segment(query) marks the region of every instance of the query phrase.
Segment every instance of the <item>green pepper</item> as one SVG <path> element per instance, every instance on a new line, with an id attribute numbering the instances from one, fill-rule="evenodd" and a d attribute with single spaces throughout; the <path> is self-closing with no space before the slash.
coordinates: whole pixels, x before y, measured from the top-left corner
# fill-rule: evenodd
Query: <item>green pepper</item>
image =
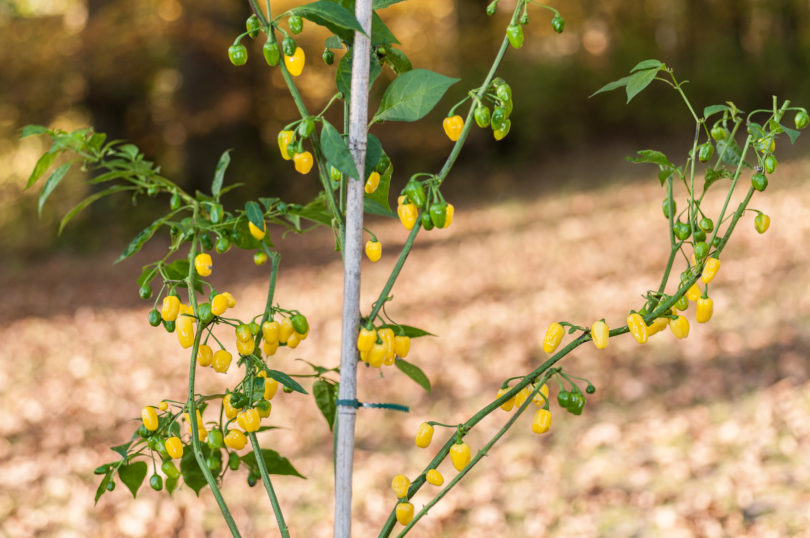
<path id="1" fill-rule="evenodd" d="M 723 127 L 719 125 L 715 125 L 711 130 L 711 135 L 714 140 L 718 141 L 723 140 L 727 138 L 728 134 L 727 130 Z"/>
<path id="2" fill-rule="evenodd" d="M 802 109 L 798 111 L 794 117 L 794 124 L 797 129 L 804 129 L 810 122 L 810 117 L 806 109 Z"/>
<path id="3" fill-rule="evenodd" d="M 232 452 L 229 454 L 228 465 L 229 469 L 234 471 L 238 470 L 241 462 L 241 459 L 236 452 Z"/>
<path id="4" fill-rule="evenodd" d="M 698 156 L 699 161 L 704 163 L 709 161 L 713 155 L 714 149 L 713 145 L 709 142 L 702 144 L 699 149 Z"/>
<path id="5" fill-rule="evenodd" d="M 562 390 L 558 394 L 557 399 L 558 403 L 562 408 L 567 409 L 571 402 L 571 398 L 570 400 L 571 393 L 566 391 Z"/>
<path id="6" fill-rule="evenodd" d="M 157 474 L 153 474 L 150 479 L 150 485 L 153 490 L 158 491 L 162 490 L 163 486 L 163 481 L 161 476 Z"/>
<path id="7" fill-rule="evenodd" d="M 170 479 L 175 479 L 179 478 L 181 474 L 174 463 L 170 460 L 166 460 L 161 464 L 161 469 L 166 476 Z"/>
<path id="8" fill-rule="evenodd" d="M 290 37 L 286 37 L 282 43 L 282 50 L 286 56 L 294 56 L 297 47 L 295 40 Z"/>
<path id="9" fill-rule="evenodd" d="M 227 252 L 231 248 L 231 243 L 227 236 L 223 235 L 219 236 L 215 244 L 215 251 L 220 254 Z"/>
<path id="10" fill-rule="evenodd" d="M 673 231 L 676 237 L 681 240 L 685 240 L 689 238 L 691 234 L 691 228 L 688 223 L 677 221 L 673 227 Z"/>
<path id="11" fill-rule="evenodd" d="M 315 128 L 315 121 L 311 116 L 307 116 L 300 122 L 297 131 L 301 138 L 307 138 L 311 135 Z"/>
<path id="12" fill-rule="evenodd" d="M 491 114 L 489 108 L 485 105 L 481 104 L 476 107 L 474 114 L 474 118 L 477 125 L 482 128 L 485 128 L 489 126 L 491 119 Z"/>
<path id="13" fill-rule="evenodd" d="M 235 44 L 228 48 L 228 54 L 229 58 L 233 65 L 238 66 L 244 65 L 246 63 L 248 56 L 247 50 L 245 46 L 240 44 Z"/>
<path id="14" fill-rule="evenodd" d="M 418 208 L 424 207 L 426 200 L 424 189 L 421 183 L 413 179 L 409 181 L 404 190 L 410 201 Z"/>
<path id="15" fill-rule="evenodd" d="M 698 224 L 699 228 L 705 232 L 708 233 L 712 232 L 714 228 L 714 224 L 711 218 L 705 217 L 701 218 Z"/>
<path id="16" fill-rule="evenodd" d="M 677 206 L 675 200 L 670 200 L 667 198 L 665 198 L 662 203 L 662 210 L 664 215 L 668 220 L 675 211 Z"/>
<path id="17" fill-rule="evenodd" d="M 767 188 L 768 184 L 768 179 L 764 174 L 760 173 L 755 173 L 752 177 L 752 185 L 755 190 L 759 191 L 763 191 Z"/>
<path id="18" fill-rule="evenodd" d="M 206 302 L 198 305 L 198 316 L 203 325 L 206 325 L 212 321 L 214 316 L 211 310 L 211 306 L 210 302 Z"/>
<path id="19" fill-rule="evenodd" d="M 175 321 L 169 321 L 163 320 L 163 323 L 162 321 L 164 327 L 167 332 L 172 333 L 175 331 Z"/>
<path id="20" fill-rule="evenodd" d="M 375 170 L 378 174 L 382 175 L 386 172 L 391 164 L 390 158 L 388 156 L 385 152 L 383 152 L 377 162 L 375 166 Z"/>
<path id="21" fill-rule="evenodd" d="M 569 399 L 570 403 L 567 409 L 574 415 L 581 415 L 584 408 L 585 402 L 585 397 L 579 392 L 572 392 Z"/>
<path id="22" fill-rule="evenodd" d="M 504 104 L 512 101 L 512 92 L 511 87 L 508 83 L 504 82 L 496 87 L 496 97 Z"/>
<path id="23" fill-rule="evenodd" d="M 217 224 L 222 221 L 223 213 L 223 209 L 221 204 L 213 204 L 210 208 L 209 212 L 209 216 L 212 223 Z"/>
<path id="24" fill-rule="evenodd" d="M 217 449 L 212 451 L 206 461 L 207 468 L 214 473 L 218 473 L 222 467 L 222 455 L 221 450 Z"/>
<path id="25" fill-rule="evenodd" d="M 258 17 L 254 13 L 247 18 L 246 23 L 246 28 L 248 32 L 249 37 L 252 39 L 257 37 L 262 26 L 262 25 Z"/>
<path id="26" fill-rule="evenodd" d="M 490 16 L 494 15 L 497 9 L 498 0 L 494 0 L 489 4 L 487 5 L 486 12 L 488 16 Z"/>
<path id="27" fill-rule="evenodd" d="M 516 49 L 520 49 L 524 43 L 524 36 L 523 29 L 520 25 L 514 24 L 510 24 L 507 28 L 506 32 L 507 38 L 512 47 Z"/>
<path id="28" fill-rule="evenodd" d="M 200 237 L 200 241 L 202 245 L 204 250 L 210 250 L 212 249 L 214 245 L 213 240 L 210 235 L 211 234 L 206 233 L 202 233 Z"/>
<path id="29" fill-rule="evenodd" d="M 278 43 L 269 39 L 265 43 L 263 47 L 263 54 L 268 65 L 271 66 L 275 66 L 279 64 L 280 58 L 280 53 Z"/>
<path id="30" fill-rule="evenodd" d="M 551 21 L 552 29 L 557 33 L 563 33 L 565 26 L 565 20 L 559 14 L 555 14 Z"/>
<path id="31" fill-rule="evenodd" d="M 343 175 L 341 171 L 334 167 L 335 166 L 330 165 L 330 178 L 335 182 L 340 182 L 342 179 Z"/>
<path id="32" fill-rule="evenodd" d="M 145 284 L 139 288 L 139 296 L 143 299 L 149 299 L 152 295 L 152 291 L 151 287 L 147 284 Z"/>
<path id="33" fill-rule="evenodd" d="M 708 255 L 710 248 L 707 243 L 703 242 L 704 241 L 700 241 L 694 244 L 694 252 L 697 259 L 700 260 L 704 259 Z"/>
<path id="34" fill-rule="evenodd" d="M 678 300 L 674 305 L 675 308 L 681 311 L 687 310 L 688 308 L 688 299 L 685 294 L 678 299 Z"/>
<path id="35" fill-rule="evenodd" d="M 335 56 L 333 51 L 329 49 L 325 49 L 322 55 L 322 59 L 325 64 L 328 65 L 332 65 L 334 62 Z"/>
<path id="36" fill-rule="evenodd" d="M 502 130 L 505 126 L 507 119 L 505 112 L 505 109 L 501 106 L 497 106 L 494 110 L 491 117 L 491 122 L 490 124 L 493 130 Z"/>
<path id="37" fill-rule="evenodd" d="M 181 204 L 181 199 L 180 195 L 176 192 L 174 192 L 171 197 L 170 200 L 170 208 L 174 211 L 180 208 Z"/>
<path id="38" fill-rule="evenodd" d="M 777 167 L 778 163 L 774 155 L 768 154 L 764 161 L 764 165 L 765 171 L 769 174 L 773 173 Z"/>
<path id="39" fill-rule="evenodd" d="M 697 227 L 694 230 L 694 232 L 693 237 L 695 241 L 704 241 L 706 238 L 706 232 L 704 232 L 701 228 Z"/>
<path id="40" fill-rule="evenodd" d="M 309 330 L 309 326 L 306 317 L 299 313 L 294 315 L 290 318 L 293 328 L 296 332 L 302 335 L 306 334 Z"/>
<path id="41" fill-rule="evenodd" d="M 445 224 L 446 218 L 446 212 L 447 204 L 443 202 L 436 202 L 430 206 L 429 212 L 431 220 L 436 228 L 443 228 Z"/>
<path id="42" fill-rule="evenodd" d="M 428 231 L 433 229 L 434 225 L 431 219 L 428 211 L 423 211 L 421 217 L 420 216 L 422 228 Z"/>
<path id="43" fill-rule="evenodd" d="M 294 34 L 301 34 L 303 27 L 303 20 L 300 16 L 294 15 L 290 15 L 288 19 L 288 24 L 290 31 Z"/>

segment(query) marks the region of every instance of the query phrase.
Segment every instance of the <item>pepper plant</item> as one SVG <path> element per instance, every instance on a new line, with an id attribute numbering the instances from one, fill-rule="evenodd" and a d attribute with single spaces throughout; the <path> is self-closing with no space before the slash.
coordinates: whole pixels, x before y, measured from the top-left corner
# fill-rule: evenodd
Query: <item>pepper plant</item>
<path id="1" fill-rule="evenodd" d="M 496 74 L 507 50 L 522 48 L 530 8 L 545 8 L 554 32 L 562 32 L 566 23 L 556 9 L 528 0 L 516 1 L 501 44 L 484 79 L 469 85 L 464 99 L 449 106 L 442 127 L 453 145 L 441 169 L 398 178 L 381 140 L 368 131 L 380 122 L 422 120 L 460 80 L 413 66 L 395 37 L 375 12 L 401 0 L 318 0 L 275 15 L 268 0 L 263 7 L 250 0 L 246 29 L 226 51 L 235 67 L 256 60 L 280 70 L 298 113 L 278 134 L 279 157 L 292 162 L 291 170 L 316 182 L 321 192 L 306 206 L 267 196 L 233 208 L 225 196 L 238 185 L 224 182 L 232 154 L 223 152 L 216 167 L 209 192 L 187 193 L 167 177 L 132 144 L 111 140 L 90 128 L 69 132 L 38 126 L 26 126 L 21 136 L 45 135 L 53 144 L 36 164 L 26 187 L 35 185 L 63 154 L 69 158 L 48 176 L 39 198 L 40 209 L 75 163 L 91 172 L 89 182 L 98 189 L 63 217 L 59 231 L 88 204 L 114 193 L 125 193 L 133 199 L 168 197 L 168 212 L 151 223 L 126 246 L 118 261 L 137 253 L 155 234 L 168 232 L 171 243 L 165 256 L 145 266 L 137 282 L 141 298 L 153 301 L 147 320 L 159 333 L 175 333 L 189 364 L 188 387 L 160 402 L 144 402 L 140 425 L 126 443 L 112 447 L 117 457 L 95 469 L 101 477 L 95 501 L 121 482 L 135 495 L 149 473 L 151 488 L 171 492 L 182 482 L 196 492 L 209 486 L 234 537 L 240 534 L 218 486 L 232 474 L 245 470 L 248 486 L 263 483 L 283 537 L 289 535 L 271 475 L 301 476 L 291 461 L 271 449 L 261 447 L 257 434 L 272 428 L 266 424 L 277 389 L 311 396 L 336 436 L 336 536 L 350 534 L 351 472 L 355 412 L 360 407 L 380 407 L 408 411 L 401 405 L 360 403 L 356 397 L 356 368 L 395 368 L 428 391 L 431 384 L 418 365 L 420 349 L 411 342 L 430 333 L 388 316 L 384 308 L 420 231 L 439 234 L 458 217 L 441 191 L 474 125 L 491 131 L 495 142 L 509 135 L 515 102 L 510 85 Z M 580 416 L 594 385 L 564 370 L 559 361 L 587 342 L 603 350 L 613 338 L 629 333 L 640 345 L 668 327 L 676 338 L 686 338 L 691 328 L 685 313 L 694 302 L 696 323 L 709 322 L 715 307 L 709 289 L 720 268 L 721 255 L 741 219 L 753 213 L 756 231 L 766 232 L 770 217 L 750 206 L 754 195 L 765 190 L 777 167 L 777 139 L 793 142 L 810 121 L 807 111 L 775 98 L 769 107 L 745 113 L 730 102 L 696 110 L 670 67 L 658 60 L 642 60 L 628 75 L 603 87 L 594 94 L 625 87 L 628 102 L 655 80 L 676 91 L 696 124 L 690 151 L 680 160 L 653 149 L 642 150 L 630 161 L 655 165 L 663 192 L 662 212 L 668 223 L 669 256 L 665 261 L 659 286 L 628 302 L 626 320 L 554 321 L 537 338 L 546 356 L 531 372 L 514 372 L 475 414 L 459 425 L 426 419 L 415 434 L 415 446 L 429 450 L 435 435 L 443 439 L 421 471 L 393 476 L 390 515 L 381 527 L 380 536 L 404 535 L 442 499 L 530 408 L 535 411 L 527 426 L 538 435 L 550 431 L 553 407 Z M 305 343 L 310 329 L 305 313 L 274 301 L 280 258 L 272 240 L 270 225 L 302 233 L 319 226 L 330 227 L 345 269 L 341 365 L 310 363 L 306 372 L 286 372 L 272 367 L 272 356 Z M 409 233 L 375 302 L 360 309 L 359 288 L 364 213 L 398 219 Z M 252 251 L 256 265 L 269 264 L 265 308 L 243 320 L 230 313 L 238 298 L 205 280 L 216 270 L 217 260 L 232 248 Z M 320 57 L 328 65 L 334 65 L 336 91 L 319 112 L 307 110 L 295 81 L 305 68 L 307 54 L 294 40 L 311 22 L 332 32 Z M 238 367 L 242 380 L 214 394 L 199 394 L 194 384 L 199 369 L 209 367 L 220 374 Z M 485 445 L 472 448 L 464 438 L 483 418 L 502 409 L 511 415 Z M 369 120 L 368 93 L 385 67 L 395 74 Z M 384 246 L 370 230 L 364 252 L 373 263 L 384 257 Z M 409 499 L 428 483 L 434 498 L 417 510 Z M 722 207 L 714 212 L 704 200 L 710 189 L 726 191 Z M 326 120 L 326 110 L 342 105 L 345 119 L 339 129 Z M 446 480 L 436 468 L 448 455 L 458 474 Z M 250 58 L 244 42 L 262 40 L 262 58 Z M 223 334 L 236 335 L 236 349 L 223 344 Z M 557 388 L 553 406 L 549 383 Z M 486 6 L 491 16 L 499 0 Z M 393 190 L 397 209 L 390 208 Z"/>

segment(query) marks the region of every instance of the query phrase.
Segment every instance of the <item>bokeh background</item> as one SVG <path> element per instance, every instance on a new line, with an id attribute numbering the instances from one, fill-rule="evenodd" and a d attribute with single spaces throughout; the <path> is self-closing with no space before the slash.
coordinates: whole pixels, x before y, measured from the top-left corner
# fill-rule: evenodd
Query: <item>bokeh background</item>
<path id="1" fill-rule="evenodd" d="M 155 0 L 1 0 L 0 9 L 0 283 L 3 290 L 0 369 L 0 536 L 226 536 L 226 531 L 209 491 L 178 490 L 172 498 L 145 488 L 134 501 L 121 485 L 93 508 L 94 467 L 115 457 L 108 447 L 126 441 L 143 404 L 182 397 L 187 364 L 172 335 L 148 327 L 135 282 L 141 266 L 162 256 L 168 238 L 158 237 L 134 259 L 111 266 L 131 236 L 167 207 L 160 197 L 131 208 L 127 199 L 110 199 L 93 206 L 56 238 L 56 222 L 88 191 L 81 173 L 66 178 L 37 219 L 35 193 L 21 190 L 44 141 L 18 138 L 21 126 L 34 122 L 72 130 L 87 125 L 136 144 L 186 189 L 207 189 L 220 152 L 236 147 L 226 181 L 247 183 L 225 201 L 235 207 L 260 194 L 305 203 L 316 183 L 295 173 L 277 156 L 276 133 L 295 116 L 278 71 L 266 68 L 258 43 L 249 43 L 248 65 L 235 69 L 224 53 L 248 16 L 247 2 Z M 648 146 L 682 155 L 691 144 L 692 122 L 675 93 L 654 85 L 626 106 L 622 92 L 587 98 L 593 91 L 645 58 L 659 58 L 675 68 L 696 107 L 732 100 L 743 110 L 770 106 L 772 94 L 810 105 L 810 6 L 804 1 L 613 0 L 553 2 L 568 21 L 563 35 L 553 35 L 544 9 L 531 8 L 525 48 L 508 56 L 501 73 L 513 86 L 516 108 L 511 135 L 496 145 L 488 131 L 475 129 L 445 190 L 458 212 L 452 228 L 422 235 L 395 290 L 390 315 L 439 335 L 413 342 L 412 358 L 434 381 L 430 395 L 396 371 L 361 372 L 361 400 L 409 403 L 412 413 L 360 411 L 355 486 L 355 535 L 372 537 L 394 503 L 389 480 L 395 473 L 418 474 L 431 455 L 412 446 L 412 435 L 421 420 L 463 421 L 487 402 L 505 376 L 528 372 L 541 360 L 538 342 L 548 322 L 561 318 L 584 324 L 601 317 L 618 326 L 643 292 L 656 286 L 668 247 L 655 170 L 627 164 L 623 157 Z M 431 514 L 413 536 L 808 536 L 810 497 L 810 309 L 808 256 L 810 147 L 802 136 L 794 147 L 778 142 L 779 170 L 753 206 L 770 214 L 774 224 L 764 237 L 754 233 L 751 214 L 743 219 L 714 286 L 715 318 L 678 343 L 666 332 L 642 348 L 621 337 L 603 351 L 580 349 L 563 363 L 573 373 L 589 377 L 598 387 L 581 418 L 555 411 L 552 434 L 533 436 L 528 415 Z M 409 0 L 381 12 L 415 66 L 464 78 L 423 122 L 374 127 L 395 165 L 394 190 L 414 172 L 437 170 L 450 147 L 440 128 L 441 117 L 483 75 L 499 43 L 511 2 L 486 18 L 484 2 Z M 274 481 L 294 536 L 331 535 L 331 435 L 311 399 L 282 393 L 274 405 L 273 423 L 282 429 L 266 433 L 263 441 L 290 459 L 308 479 L 280 478 Z M 330 366 L 337 364 L 342 276 L 327 230 L 277 241 L 283 257 L 278 300 L 307 314 L 314 330 L 302 346 L 279 355 L 277 368 L 300 371 L 299 358 Z M 245 253 L 216 257 L 214 285 L 232 290 L 245 317 L 261 309 L 265 276 Z M 226 480 L 224 491 L 246 536 L 274 536 L 274 522 L 263 492 L 246 487 L 243 471 Z M 325 33 L 308 23 L 300 39 L 309 63 L 299 82 L 310 110 L 320 109 L 332 93 L 334 70 L 319 61 Z M 383 261 L 364 268 L 363 305 L 373 301 L 406 234 L 396 222 L 371 219 L 368 224 L 384 243 Z M 238 377 L 203 373 L 199 389 L 220 392 Z M 506 418 L 501 413 L 485 421 L 469 442 L 482 445 Z M 385 73 L 372 92 L 377 100 L 391 74 Z M 276 13 L 297 3 L 272 2 Z"/>

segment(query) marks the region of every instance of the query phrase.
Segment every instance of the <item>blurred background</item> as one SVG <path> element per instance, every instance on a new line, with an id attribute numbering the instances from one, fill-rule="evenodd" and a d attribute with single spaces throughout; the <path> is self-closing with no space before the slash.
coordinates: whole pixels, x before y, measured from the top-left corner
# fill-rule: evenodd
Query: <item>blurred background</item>
<path id="1" fill-rule="evenodd" d="M 158 236 L 141 254 L 113 268 L 112 262 L 134 234 L 166 209 L 169 200 L 156 197 L 131 208 L 128 199 L 106 199 L 83 213 L 57 238 L 56 223 L 87 192 L 86 176 L 69 175 L 37 218 L 36 193 L 22 190 L 45 141 L 18 138 L 21 127 L 31 122 L 70 130 L 87 126 L 134 143 L 185 189 L 208 189 L 220 152 L 235 147 L 226 181 L 246 183 L 225 200 L 230 208 L 263 194 L 306 203 L 318 187 L 278 157 L 276 133 L 296 116 L 278 70 L 269 69 L 261 56 L 262 39 L 248 44 L 249 61 L 239 69 L 230 64 L 225 50 L 244 28 L 248 2 L 165 0 L 0 0 L 0 235 L 3 326 L 0 330 L 0 399 L 0 536 L 223 536 L 226 531 L 208 490 L 197 499 L 184 487 L 173 498 L 144 489 L 134 502 L 122 486 L 91 507 L 97 479 L 90 471 L 115 455 L 107 449 L 128 439 L 140 407 L 167 397 L 181 400 L 186 367 L 173 336 L 149 328 L 135 282 L 142 265 L 161 257 L 168 238 Z M 537 365 L 539 338 L 548 323 L 561 318 L 584 324 L 601 317 L 617 327 L 642 292 L 656 286 L 669 247 L 655 170 L 623 162 L 638 149 L 654 148 L 684 156 L 693 135 L 693 123 L 675 92 L 655 83 L 627 106 L 623 91 L 587 97 L 643 59 L 658 58 L 674 68 L 696 108 L 732 100 L 743 110 L 771 106 L 771 95 L 810 105 L 810 5 L 805 1 L 614 0 L 598 2 L 553 2 L 568 23 L 562 36 L 552 33 L 548 11 L 532 6 L 524 49 L 508 54 L 500 74 L 512 85 L 515 105 L 511 134 L 496 145 L 489 130 L 475 129 L 444 191 L 457 207 L 453 227 L 421 236 L 397 287 L 393 317 L 440 335 L 413 343 L 414 358 L 435 384 L 430 395 L 397 372 L 361 372 L 362 399 L 411 404 L 409 416 L 363 410 L 360 415 L 355 529 L 358 536 L 372 536 L 394 502 L 388 486 L 395 473 L 418 474 L 429 457 L 412 446 L 412 435 L 421 420 L 463 421 L 483 405 L 505 375 L 523 374 Z M 714 286 L 715 318 L 676 346 L 668 332 L 641 349 L 622 338 L 602 354 L 585 348 L 565 361 L 573 373 L 590 377 L 598 388 L 581 418 L 556 410 L 553 433 L 541 439 L 531 434 L 527 415 L 469 478 L 430 514 L 418 536 L 808 536 L 810 495 L 810 429 L 808 253 L 809 144 L 802 136 L 794 147 L 778 141 L 779 170 L 754 206 L 772 215 L 772 229 L 763 237 L 753 232 L 752 215 L 743 219 Z M 439 124 L 446 111 L 483 77 L 500 42 L 513 3 L 503 0 L 496 16 L 486 17 L 485 2 L 408 0 L 380 12 L 415 66 L 462 78 L 425 121 L 374 126 L 395 167 L 392 190 L 398 191 L 413 172 L 437 170 L 451 147 Z M 280 432 L 266 435 L 267 443 L 289 458 L 308 479 L 279 478 L 276 486 L 295 536 L 328 536 L 331 529 L 330 434 L 311 400 L 284 394 L 273 411 Z M 278 368 L 296 371 L 295 356 L 330 366 L 337 364 L 341 275 L 328 230 L 278 241 L 283 256 L 279 301 L 308 315 L 314 330 L 303 346 L 279 359 Z M 246 317 L 261 309 L 264 275 L 243 252 L 215 258 L 215 286 L 234 290 Z M 325 32 L 309 22 L 297 40 L 307 53 L 307 67 L 298 81 L 310 110 L 320 110 L 332 95 L 335 69 L 320 61 Z M 273 521 L 263 495 L 239 478 L 226 480 L 225 491 L 247 536 L 273 535 Z M 397 223 L 372 220 L 368 224 L 384 243 L 384 258 L 364 276 L 363 304 L 373 301 L 406 234 Z M 205 372 L 200 390 L 221 391 L 238 379 Z M 503 420 L 501 415 L 485 423 L 470 444 L 483 444 Z M 393 74 L 385 70 L 372 91 L 375 104 Z M 272 8 L 278 13 L 298 3 L 277 1 Z"/>

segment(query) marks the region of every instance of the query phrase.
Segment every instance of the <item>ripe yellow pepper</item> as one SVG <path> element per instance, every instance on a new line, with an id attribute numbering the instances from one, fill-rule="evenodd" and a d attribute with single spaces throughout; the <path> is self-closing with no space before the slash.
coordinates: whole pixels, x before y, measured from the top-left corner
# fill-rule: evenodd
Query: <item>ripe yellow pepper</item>
<path id="1" fill-rule="evenodd" d="M 604 321 L 599 320 L 593 323 L 591 330 L 591 336 L 595 346 L 598 349 L 603 349 L 607 347 L 609 336 L 609 329 L 607 325 Z"/>
<path id="2" fill-rule="evenodd" d="M 560 344 L 565 333 L 564 327 L 559 322 L 554 322 L 549 325 L 544 338 L 543 345 L 544 352 L 549 353 L 553 353 Z"/>
<path id="3" fill-rule="evenodd" d="M 627 318 L 627 325 L 632 335 L 639 344 L 643 344 L 647 342 L 648 336 L 648 328 L 641 315 L 637 313 L 632 313 Z"/>

